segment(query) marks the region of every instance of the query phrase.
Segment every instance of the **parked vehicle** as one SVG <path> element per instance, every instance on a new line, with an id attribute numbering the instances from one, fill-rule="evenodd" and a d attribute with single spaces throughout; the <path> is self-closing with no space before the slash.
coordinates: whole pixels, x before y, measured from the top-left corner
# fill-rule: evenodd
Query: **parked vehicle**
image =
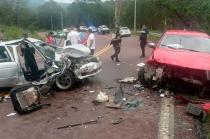
<path id="1" fill-rule="evenodd" d="M 83 32 L 87 32 L 88 30 L 89 29 L 85 26 L 80 26 L 79 29 L 79 31 Z"/>
<path id="2" fill-rule="evenodd" d="M 203 86 L 204 88 L 209 87 L 210 83 L 210 66 L 209 62 L 210 56 L 210 40 L 208 34 L 203 33 L 201 32 L 181 30 L 167 30 L 162 36 L 157 44 L 153 43 L 147 44 L 154 49 L 148 60 L 147 65 L 140 69 L 139 76 L 140 82 L 144 82 L 149 79 L 158 80 L 167 80 L 174 79 L 182 81 L 187 82 L 194 85 Z"/>
<path id="3" fill-rule="evenodd" d="M 88 29 L 89 29 L 93 32 L 97 32 L 98 31 L 96 27 L 94 26 L 89 26 Z"/>
<path id="4" fill-rule="evenodd" d="M 101 70 L 102 66 L 102 62 L 95 56 L 90 55 L 90 49 L 82 45 L 76 45 L 61 47 L 53 47 L 48 45 L 43 41 L 32 38 L 27 39 L 23 39 L 6 42 L 0 44 L 0 87 L 12 87 L 16 85 L 26 84 L 28 82 L 39 80 L 41 75 L 46 71 L 46 68 L 50 66 L 52 62 L 50 61 L 56 61 L 60 62 L 62 57 L 66 55 L 71 62 L 71 66 L 63 75 L 56 79 L 55 83 L 57 87 L 63 90 L 69 89 L 74 86 L 75 81 L 84 79 L 93 76 L 97 75 Z M 31 59 L 27 59 L 23 54 L 30 54 Z M 24 48 L 32 49 L 30 53 L 24 53 L 24 50 L 30 51 Z M 32 60 L 29 63 L 28 60 Z"/>
<path id="5" fill-rule="evenodd" d="M 101 34 L 105 34 L 110 33 L 110 29 L 105 25 L 102 25 L 98 27 L 98 33 Z"/>
<path id="6" fill-rule="evenodd" d="M 129 28 L 127 27 L 120 27 L 120 28 L 119 32 L 122 37 L 125 36 L 131 36 L 131 32 Z"/>

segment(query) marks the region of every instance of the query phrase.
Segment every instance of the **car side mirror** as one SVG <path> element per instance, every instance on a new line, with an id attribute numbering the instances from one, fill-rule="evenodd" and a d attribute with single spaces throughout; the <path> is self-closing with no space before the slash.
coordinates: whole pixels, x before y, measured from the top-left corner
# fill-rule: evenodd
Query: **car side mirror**
<path id="1" fill-rule="evenodd" d="M 148 45 L 149 47 L 154 49 L 156 47 L 156 43 L 148 43 Z"/>

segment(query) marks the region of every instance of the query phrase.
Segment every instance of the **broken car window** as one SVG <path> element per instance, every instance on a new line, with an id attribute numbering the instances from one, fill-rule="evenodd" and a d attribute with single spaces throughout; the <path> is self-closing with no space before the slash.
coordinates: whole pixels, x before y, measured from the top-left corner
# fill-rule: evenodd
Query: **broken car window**
<path id="1" fill-rule="evenodd" d="M 5 62 L 11 62 L 12 61 L 5 47 L 4 46 L 0 46 L 0 63 Z"/>

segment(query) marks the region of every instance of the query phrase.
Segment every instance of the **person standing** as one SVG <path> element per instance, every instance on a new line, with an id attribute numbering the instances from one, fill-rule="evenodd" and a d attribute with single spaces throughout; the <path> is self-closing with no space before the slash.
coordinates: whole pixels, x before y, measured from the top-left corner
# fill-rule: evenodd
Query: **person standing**
<path id="1" fill-rule="evenodd" d="M 46 35 L 46 39 L 45 42 L 49 45 L 54 45 L 55 44 L 55 40 L 53 36 L 51 35 L 54 33 L 50 32 Z"/>
<path id="2" fill-rule="evenodd" d="M 142 53 L 140 57 L 140 58 L 144 58 L 145 56 L 145 47 L 147 43 L 147 36 L 149 33 L 149 32 L 145 25 L 142 26 L 142 32 L 141 30 L 139 41 L 140 39 L 140 45 Z"/>
<path id="3" fill-rule="evenodd" d="M 90 49 L 91 51 L 90 55 L 94 55 L 95 49 L 95 36 L 90 28 L 88 31 L 87 45 Z"/>
<path id="4" fill-rule="evenodd" d="M 4 41 L 4 30 L 1 30 L 0 33 L 0 42 Z"/>
<path id="5" fill-rule="evenodd" d="M 70 41 L 71 43 L 71 45 L 79 44 L 80 40 L 80 38 L 79 34 L 73 26 L 70 28 L 70 31 L 67 36 L 67 41 Z"/>
<path id="6" fill-rule="evenodd" d="M 121 37 L 119 33 L 119 30 L 117 30 L 115 34 L 114 36 L 113 34 L 113 39 L 111 41 L 110 45 L 113 45 L 114 51 L 115 51 L 113 55 L 112 54 L 111 58 L 114 62 L 115 59 L 116 62 L 120 62 L 118 55 L 119 55 L 121 48 L 121 40 L 122 42 Z"/>

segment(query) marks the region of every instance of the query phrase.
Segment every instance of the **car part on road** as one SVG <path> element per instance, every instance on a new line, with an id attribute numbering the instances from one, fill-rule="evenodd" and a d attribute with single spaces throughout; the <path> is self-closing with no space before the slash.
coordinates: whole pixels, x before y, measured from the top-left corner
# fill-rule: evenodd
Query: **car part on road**
<path id="1" fill-rule="evenodd" d="M 135 98 L 129 101 L 126 101 L 122 106 L 122 108 L 126 111 L 134 110 L 135 109 L 140 106 L 140 105 L 142 102 L 139 98 Z"/>
<path id="2" fill-rule="evenodd" d="M 109 99 L 108 95 L 105 94 L 107 93 L 100 91 L 96 98 L 95 97 L 95 101 L 100 103 L 107 102 Z"/>
<path id="3" fill-rule="evenodd" d="M 63 126 L 56 128 L 57 129 L 62 129 L 66 128 L 79 126 L 83 125 L 92 124 L 97 124 L 100 118 L 103 118 L 100 116 L 98 116 L 96 120 L 92 120 L 85 122 L 78 123 L 74 124 L 71 124 Z"/>
<path id="4" fill-rule="evenodd" d="M 111 123 L 114 125 L 121 124 L 119 123 L 123 122 L 123 118 L 119 117 L 121 118 L 116 119 L 118 120 L 113 120 Z"/>
<path id="5" fill-rule="evenodd" d="M 136 81 L 136 78 L 134 77 L 127 77 L 123 79 L 120 79 L 119 82 L 121 83 L 132 83 Z"/>

